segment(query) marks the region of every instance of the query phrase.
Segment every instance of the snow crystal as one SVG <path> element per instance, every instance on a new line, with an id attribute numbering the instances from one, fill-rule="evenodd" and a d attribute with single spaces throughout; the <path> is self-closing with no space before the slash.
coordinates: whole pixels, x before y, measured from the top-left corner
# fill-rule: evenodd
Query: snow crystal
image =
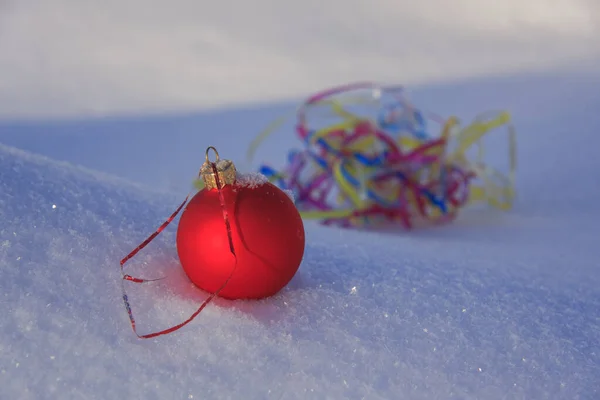
<path id="1" fill-rule="evenodd" d="M 283 189 L 283 192 L 293 201 L 291 202 L 295 202 L 295 197 L 293 191 L 289 190 L 290 189 Z"/>
<path id="2" fill-rule="evenodd" d="M 268 178 L 264 175 L 260 173 L 256 172 L 248 173 L 243 173 L 236 171 L 237 175 L 236 176 L 237 185 L 242 187 L 255 188 L 259 186 L 269 182 Z M 286 189 L 281 190 L 295 203 L 295 197 L 293 191 Z"/>
<path id="3" fill-rule="evenodd" d="M 242 173 L 237 170 L 236 178 L 236 182 L 238 186 L 251 188 L 255 188 L 269 182 L 268 178 L 264 175 L 257 172 L 246 173 Z"/>

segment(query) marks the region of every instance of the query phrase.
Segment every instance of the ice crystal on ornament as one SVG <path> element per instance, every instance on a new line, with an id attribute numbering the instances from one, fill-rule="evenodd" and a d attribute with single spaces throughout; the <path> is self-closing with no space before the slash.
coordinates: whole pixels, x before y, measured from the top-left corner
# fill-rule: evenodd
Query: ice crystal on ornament
<path id="1" fill-rule="evenodd" d="M 243 173 L 237 172 L 236 177 L 236 182 L 238 186 L 251 188 L 255 188 L 264 184 L 268 183 L 268 179 L 265 175 L 258 173 L 254 172 L 250 173 Z"/>
<path id="2" fill-rule="evenodd" d="M 295 199 L 293 191 L 286 189 L 284 189 L 283 192 L 287 194 L 290 199 L 295 203 Z"/>

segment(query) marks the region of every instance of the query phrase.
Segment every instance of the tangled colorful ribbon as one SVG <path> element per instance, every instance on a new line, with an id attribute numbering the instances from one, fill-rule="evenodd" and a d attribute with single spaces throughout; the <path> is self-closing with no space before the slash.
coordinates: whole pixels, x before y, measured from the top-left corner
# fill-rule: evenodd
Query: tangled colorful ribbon
<path id="1" fill-rule="evenodd" d="M 280 172 L 266 165 L 260 166 L 260 171 L 281 188 L 294 192 L 297 206 L 303 218 L 320 220 L 325 224 L 337 223 L 343 226 L 353 226 L 385 222 L 400 222 L 408 229 L 423 223 L 439 223 L 452 220 L 463 206 L 477 202 L 485 202 L 498 209 L 510 209 L 515 194 L 514 179 L 516 164 L 516 143 L 515 132 L 507 112 L 499 112 L 490 118 L 483 115 L 462 129 L 456 116 L 445 119 L 420 111 L 404 97 L 402 87 L 360 83 L 331 89 L 310 97 L 298 108 L 296 132 L 305 147 L 302 151 L 294 149 L 289 152 L 287 166 Z M 505 174 L 485 164 L 482 139 L 485 134 L 504 126 L 509 130 L 509 172 Z M 280 119 L 255 139 L 249 148 L 248 155 L 251 160 L 259 144 L 285 121 Z M 473 146 L 477 151 L 472 160 L 466 155 Z M 437 135 L 430 125 L 438 124 Z"/>

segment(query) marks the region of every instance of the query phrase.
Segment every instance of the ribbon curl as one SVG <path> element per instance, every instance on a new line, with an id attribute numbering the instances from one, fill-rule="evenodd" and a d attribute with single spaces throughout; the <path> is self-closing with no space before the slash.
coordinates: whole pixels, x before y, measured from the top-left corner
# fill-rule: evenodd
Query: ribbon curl
<path id="1" fill-rule="evenodd" d="M 260 166 L 260 172 L 281 188 L 292 191 L 302 218 L 320 220 L 325 224 L 338 224 L 342 226 L 361 226 L 389 222 L 399 222 L 407 229 L 423 224 L 435 224 L 450 221 L 456 217 L 460 209 L 470 204 L 483 202 L 502 210 L 510 209 L 515 196 L 516 136 L 509 113 L 504 111 L 493 114 L 482 114 L 466 127 L 461 127 L 456 116 L 445 119 L 418 109 L 403 96 L 403 88 L 399 86 L 381 86 L 369 83 L 359 83 L 329 89 L 308 98 L 297 110 L 296 133 L 304 145 L 302 150 L 292 149 L 288 155 L 288 164 L 279 171 L 267 165 Z M 508 173 L 504 174 L 484 162 L 483 136 L 504 127 L 508 130 L 509 148 L 509 160 Z M 248 151 L 249 163 L 259 145 L 286 121 L 281 119 L 274 122 L 252 142 Z M 468 153 L 474 149 L 474 157 Z"/>

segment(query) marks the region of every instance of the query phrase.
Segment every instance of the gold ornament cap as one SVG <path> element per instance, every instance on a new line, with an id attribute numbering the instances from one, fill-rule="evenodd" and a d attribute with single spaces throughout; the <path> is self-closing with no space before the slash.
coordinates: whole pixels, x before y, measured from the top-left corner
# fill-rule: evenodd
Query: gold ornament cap
<path id="1" fill-rule="evenodd" d="M 200 170 L 199 174 L 207 190 L 218 189 L 217 177 L 221 188 L 227 185 L 233 185 L 236 181 L 236 169 L 234 163 L 230 160 L 220 159 L 218 151 L 213 147 L 211 146 L 207 148 L 205 161 Z M 209 159 L 209 153 L 212 149 L 216 157 L 215 161 L 211 162 Z M 213 170 L 213 163 L 215 167 Z"/>

